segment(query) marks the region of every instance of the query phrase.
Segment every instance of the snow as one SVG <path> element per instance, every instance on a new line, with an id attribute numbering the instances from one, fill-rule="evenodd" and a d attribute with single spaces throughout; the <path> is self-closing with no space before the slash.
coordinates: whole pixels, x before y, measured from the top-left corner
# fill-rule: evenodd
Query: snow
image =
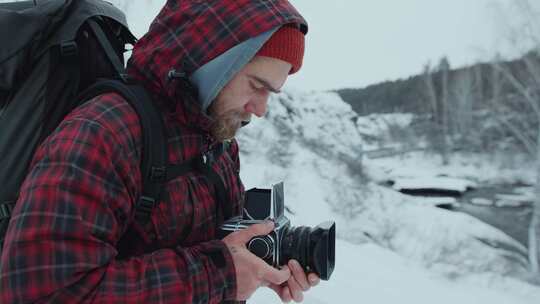
<path id="1" fill-rule="evenodd" d="M 391 114 L 374 114 L 365 116 L 357 117 L 356 120 L 356 124 L 359 130 L 362 134 L 371 136 L 376 137 L 378 142 L 385 139 L 390 140 L 389 128 L 392 126 L 403 128 L 404 127 L 410 125 L 414 117 L 411 113 L 393 113 Z M 369 151 L 369 146 L 366 146 L 365 149 Z"/>
<path id="2" fill-rule="evenodd" d="M 459 207 L 460 203 L 458 203 L 456 199 L 452 197 L 411 197 L 411 201 L 415 201 L 413 202 L 420 205 L 431 206 L 439 206 L 444 205 L 448 206 Z"/>
<path id="3" fill-rule="evenodd" d="M 518 201 L 508 200 L 499 200 L 495 202 L 495 206 L 498 207 L 520 207 L 526 205 L 526 203 Z"/>
<path id="4" fill-rule="evenodd" d="M 534 187 L 518 187 L 513 190 L 517 193 L 523 194 L 530 198 L 530 197 L 534 197 Z"/>
<path id="5" fill-rule="evenodd" d="M 487 199 L 483 198 L 474 198 L 470 200 L 471 203 L 475 205 L 484 206 L 492 206 L 494 204 L 492 200 Z"/>
<path id="6" fill-rule="evenodd" d="M 540 296 L 540 292 L 529 288 L 520 289 L 514 294 L 509 294 L 507 290 L 497 290 L 484 286 L 477 286 L 472 282 L 479 278 L 472 276 L 467 280 L 461 281 L 451 281 L 437 276 L 427 270 L 388 250 L 372 244 L 360 245 L 355 245 L 339 240 L 336 245 L 336 271 L 330 281 L 322 283 L 305 294 L 304 303 L 308 304 L 353 303 L 364 303 L 393 304 L 398 303 L 409 304 L 476 304 L 480 303 L 501 304 L 516 304 L 535 303 Z M 279 298 L 267 289 L 258 291 L 248 302 L 262 304 L 279 303 Z"/>
<path id="7" fill-rule="evenodd" d="M 523 206 L 530 205 L 532 201 L 529 196 L 525 195 L 509 195 L 497 194 L 496 197 L 495 207 L 519 207 Z"/>
<path id="8" fill-rule="evenodd" d="M 423 151 L 417 151 L 394 157 L 389 157 L 369 159 L 369 175 L 375 180 L 381 182 L 394 178 L 407 177 L 453 177 L 467 180 L 478 183 L 501 184 L 534 184 L 535 178 L 534 165 L 526 163 L 523 159 L 518 161 L 524 169 L 520 170 L 510 167 L 504 167 L 498 166 L 502 161 L 496 153 L 488 155 L 464 154 L 451 154 L 449 163 L 445 165 L 442 164 L 440 157 L 426 153 Z"/>
<path id="9" fill-rule="evenodd" d="M 473 188 L 477 185 L 470 181 L 463 179 L 452 178 L 444 177 L 423 177 L 419 178 L 404 178 L 396 179 L 394 182 L 393 188 L 398 191 L 404 190 L 421 189 L 429 189 L 446 190 L 455 191 L 461 193 L 465 192 L 468 188 Z"/>
<path id="10" fill-rule="evenodd" d="M 462 191 L 488 179 L 503 181 L 501 169 L 493 165 L 494 161 L 484 161 L 474 156 L 454 157 L 448 165 L 442 167 L 439 159 L 420 152 L 414 152 L 399 156 L 373 159 L 361 157 L 366 141 L 348 107 L 332 93 L 318 93 L 286 92 L 276 97 L 269 103 L 269 112 L 265 119 L 255 120 L 238 135 L 241 151 L 241 176 L 247 187 L 267 187 L 279 181 L 285 181 L 285 201 L 291 212 L 286 213 L 294 226 L 307 225 L 313 226 L 330 219 L 335 220 L 337 230 L 336 267 L 332 278 L 306 293 L 304 303 L 347 303 L 351 302 L 398 303 L 536 303 L 540 297 L 540 288 L 527 283 L 525 248 L 502 232 L 468 215 L 435 208 L 436 203 L 456 203 L 454 198 L 421 198 L 404 195 L 379 183 L 391 180 L 410 186 L 431 182 L 431 186 Z M 261 289 L 256 292 L 248 303 L 275 303 L 280 301 L 272 291 Z M 515 172 L 510 169 L 505 169 L 509 176 L 524 180 L 532 176 L 530 172 Z M 363 165 L 355 167 L 354 161 Z"/>

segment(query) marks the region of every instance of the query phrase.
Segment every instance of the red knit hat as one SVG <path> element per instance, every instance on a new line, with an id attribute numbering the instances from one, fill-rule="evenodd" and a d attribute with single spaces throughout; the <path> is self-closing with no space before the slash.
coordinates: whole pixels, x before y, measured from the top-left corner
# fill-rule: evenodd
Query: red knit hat
<path id="1" fill-rule="evenodd" d="M 304 34 L 296 28 L 291 26 L 283 26 L 274 33 L 261 48 L 256 55 L 276 58 L 290 63 L 292 66 L 291 70 L 288 74 L 294 74 L 301 68 L 303 59 L 305 41 Z"/>

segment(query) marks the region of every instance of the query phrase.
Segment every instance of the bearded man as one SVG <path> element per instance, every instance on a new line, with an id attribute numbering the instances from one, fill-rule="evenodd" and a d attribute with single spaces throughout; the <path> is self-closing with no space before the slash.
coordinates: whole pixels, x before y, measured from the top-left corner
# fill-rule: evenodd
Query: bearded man
<path id="1" fill-rule="evenodd" d="M 136 112 L 121 95 L 114 93 L 99 95 L 70 113 L 51 136 L 47 138 L 36 152 L 30 172 L 23 185 L 8 230 L 0 268 L 0 303 L 216 303 L 247 300 L 259 287 L 266 286 L 274 290 L 283 301 L 302 301 L 304 292 L 319 282 L 315 274 L 306 275 L 298 262 L 292 260 L 281 269 L 275 269 L 247 250 L 245 245 L 252 237 L 269 233 L 274 228 L 272 223 L 256 225 L 216 240 L 216 231 L 226 219 L 225 214 L 241 214 L 245 193 L 239 174 L 239 147 L 233 136 L 254 116 L 264 117 L 270 94 L 279 92 L 289 76 L 300 69 L 304 52 L 304 36 L 307 32 L 307 23 L 287 0 L 224 0 L 220 1 L 168 0 L 146 34 L 136 44 L 128 64 L 128 74 L 145 88 L 161 111 L 166 130 L 169 163 L 181 163 L 220 147 L 225 151 L 213 160 L 212 167 L 225 187 L 224 199 L 217 199 L 216 189 L 204 174 L 193 170 L 166 183 L 159 204 L 152 210 L 149 223 L 142 226 L 133 221 L 134 204 L 142 189 L 140 168 L 142 140 L 140 122 Z M 144 239 L 154 240 L 150 246 Z"/>

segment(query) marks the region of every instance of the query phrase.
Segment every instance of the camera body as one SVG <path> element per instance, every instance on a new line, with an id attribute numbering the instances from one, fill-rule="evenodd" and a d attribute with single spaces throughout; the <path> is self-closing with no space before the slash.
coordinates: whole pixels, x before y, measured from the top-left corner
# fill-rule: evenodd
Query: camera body
<path id="1" fill-rule="evenodd" d="M 246 245 L 250 251 L 274 267 L 285 265 L 291 259 L 296 259 L 307 273 L 313 272 L 318 274 L 321 279 L 328 280 L 334 268 L 335 252 L 335 223 L 330 221 L 321 224 L 314 228 L 306 227 L 292 227 L 289 219 L 285 216 L 284 191 L 284 185 L 282 181 L 269 189 L 252 189 L 246 192 L 246 199 L 242 215 L 228 220 L 220 227 L 219 237 L 223 238 L 230 233 L 247 228 L 251 225 L 270 221 L 274 221 L 274 230 L 267 235 L 253 237 Z"/>
<path id="2" fill-rule="evenodd" d="M 290 226 L 290 220 L 284 215 L 283 192 L 283 183 L 279 183 L 270 189 L 259 189 L 255 188 L 247 191 L 243 212 L 242 216 L 233 218 L 225 222 L 221 227 L 222 233 L 228 234 L 232 232 L 244 229 L 254 224 L 264 223 L 266 221 L 274 221 L 274 229 L 269 235 L 255 237 L 246 245 L 251 251 L 271 265 L 277 267 L 284 264 L 280 260 L 281 255 L 280 248 L 284 233 Z"/>

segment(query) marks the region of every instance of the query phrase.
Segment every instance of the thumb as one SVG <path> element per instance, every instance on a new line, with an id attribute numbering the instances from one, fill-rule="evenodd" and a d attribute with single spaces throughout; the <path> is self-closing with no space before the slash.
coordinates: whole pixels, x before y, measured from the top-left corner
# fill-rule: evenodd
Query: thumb
<path id="1" fill-rule="evenodd" d="M 253 238 L 257 236 L 266 235 L 270 233 L 274 228 L 274 223 L 271 221 L 266 221 L 265 223 L 257 224 L 252 225 L 245 229 L 238 231 L 238 235 L 237 236 L 239 241 L 240 241 L 244 244 L 251 240 Z"/>
<path id="2" fill-rule="evenodd" d="M 284 267 L 278 270 L 270 266 L 265 264 L 265 267 L 266 271 L 263 276 L 264 280 L 276 285 L 279 285 L 287 281 L 291 276 L 291 272 L 289 268 L 288 267 Z"/>

